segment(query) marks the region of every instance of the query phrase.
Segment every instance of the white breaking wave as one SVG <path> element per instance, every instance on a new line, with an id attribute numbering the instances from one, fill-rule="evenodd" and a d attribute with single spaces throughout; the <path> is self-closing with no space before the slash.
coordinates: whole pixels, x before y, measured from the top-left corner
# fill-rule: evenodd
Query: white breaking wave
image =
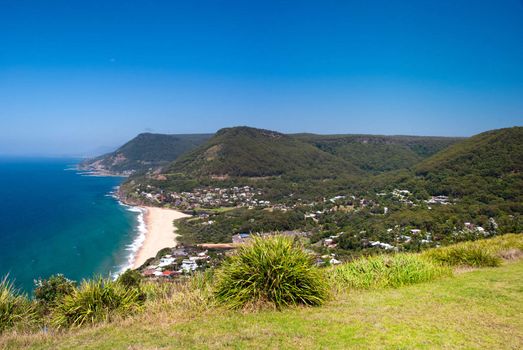
<path id="1" fill-rule="evenodd" d="M 136 259 L 137 253 L 142 246 L 144 244 L 147 230 L 144 217 L 146 209 L 141 208 L 127 205 L 120 201 L 116 195 L 116 191 L 110 194 L 119 201 L 118 202 L 121 206 L 125 207 L 127 211 L 138 213 L 137 220 L 137 225 L 135 229 L 135 234 L 136 236 L 132 242 L 126 246 L 125 250 L 128 252 L 127 261 L 119 267 L 118 272 L 113 274 L 113 278 L 115 279 L 122 273 L 133 266 Z"/>

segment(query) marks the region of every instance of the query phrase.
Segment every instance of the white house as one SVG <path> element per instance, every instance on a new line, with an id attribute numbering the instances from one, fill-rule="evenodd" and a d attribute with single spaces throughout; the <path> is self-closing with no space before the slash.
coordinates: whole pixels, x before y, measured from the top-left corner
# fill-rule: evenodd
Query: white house
<path id="1" fill-rule="evenodd" d="M 164 257 L 162 258 L 161 258 L 159 263 L 158 266 L 160 267 L 164 267 L 170 265 L 171 265 L 175 262 L 175 258 L 169 257 Z"/>
<path id="2" fill-rule="evenodd" d="M 198 266 L 196 262 L 196 261 L 191 260 L 187 259 L 182 260 L 182 264 L 181 269 L 185 272 L 195 271 L 196 270 Z"/>

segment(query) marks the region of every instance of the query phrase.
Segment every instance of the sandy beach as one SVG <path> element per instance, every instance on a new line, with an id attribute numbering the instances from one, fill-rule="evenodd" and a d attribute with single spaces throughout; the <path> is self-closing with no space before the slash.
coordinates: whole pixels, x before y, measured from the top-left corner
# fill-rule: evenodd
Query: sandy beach
<path id="1" fill-rule="evenodd" d="M 191 216 L 175 210 L 155 207 L 141 207 L 146 210 L 144 216 L 146 227 L 145 241 L 138 251 L 133 264 L 133 268 L 138 268 L 148 259 L 155 256 L 158 251 L 167 247 L 174 247 L 176 244 L 176 228 L 173 223 L 174 220 Z"/>

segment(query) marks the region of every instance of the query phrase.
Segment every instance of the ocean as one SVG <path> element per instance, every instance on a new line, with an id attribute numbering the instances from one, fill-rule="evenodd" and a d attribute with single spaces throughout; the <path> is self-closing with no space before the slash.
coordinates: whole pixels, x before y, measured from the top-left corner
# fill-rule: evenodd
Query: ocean
<path id="1" fill-rule="evenodd" d="M 89 176 L 75 169 L 76 159 L 54 159 L 0 158 L 0 277 L 8 275 L 18 288 L 31 294 L 36 277 L 46 278 L 53 274 L 60 273 L 76 281 L 96 275 L 113 276 L 129 265 L 144 235 L 143 215 L 138 209 L 122 205 L 114 196 L 114 191 L 123 179 L 118 177 L 105 177 Z"/>

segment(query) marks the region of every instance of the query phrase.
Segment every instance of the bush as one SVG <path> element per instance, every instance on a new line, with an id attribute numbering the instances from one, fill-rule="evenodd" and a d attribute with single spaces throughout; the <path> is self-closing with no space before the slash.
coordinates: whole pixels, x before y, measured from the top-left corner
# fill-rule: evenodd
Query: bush
<path id="1" fill-rule="evenodd" d="M 142 293 L 138 290 L 134 288 L 128 288 L 116 282 L 98 277 L 92 280 L 84 280 L 79 287 L 74 290 L 70 295 L 66 295 L 56 306 L 53 310 L 52 318 L 52 322 L 57 328 L 71 326 L 80 326 L 86 323 L 93 323 L 110 320 L 114 316 L 127 316 L 143 309 L 143 302 Z"/>
<path id="2" fill-rule="evenodd" d="M 506 255 L 519 256 L 523 253 L 523 234 L 507 234 L 492 238 L 475 241 L 458 243 L 450 246 L 432 249 L 426 251 L 421 254 L 438 262 L 451 266 L 491 267 L 499 266 Z"/>
<path id="3" fill-rule="evenodd" d="M 451 266 L 490 267 L 500 266 L 501 262 L 501 258 L 493 254 L 487 249 L 475 245 L 467 244 L 459 244 L 451 246 L 438 248 L 429 250 L 423 253 L 423 255 L 437 262 Z"/>
<path id="4" fill-rule="evenodd" d="M 127 287 L 139 288 L 142 278 L 142 276 L 138 271 L 134 270 L 128 269 L 118 277 L 117 282 Z"/>
<path id="5" fill-rule="evenodd" d="M 46 312 L 54 305 L 64 297 L 72 293 L 76 285 L 76 282 L 70 280 L 60 274 L 50 276 L 47 280 L 38 279 L 35 283 L 34 297 L 37 302 L 43 307 L 45 312 Z"/>
<path id="6" fill-rule="evenodd" d="M 418 255 L 412 254 L 398 254 L 394 255 L 382 255 L 360 258 L 356 260 L 336 267 L 331 269 L 331 277 L 339 288 L 350 288 L 371 289 L 389 287 L 395 287 L 430 281 L 442 276 L 450 275 L 451 271 L 448 268 L 442 267 Z"/>
<path id="7" fill-rule="evenodd" d="M 254 237 L 251 243 L 240 247 L 234 255 L 226 259 L 222 266 L 216 273 L 215 294 L 217 301 L 227 304 L 230 308 L 236 308 L 267 303 L 278 308 L 285 306 L 300 304 L 309 305 L 320 305 L 325 301 L 328 295 L 328 286 L 321 271 L 313 265 L 313 260 L 303 249 L 295 244 L 291 238 L 280 236 L 273 236 L 268 238 Z"/>
<path id="8" fill-rule="evenodd" d="M 20 294 L 5 277 L 0 283 L 0 333 L 7 329 L 15 327 L 18 328 L 23 328 L 37 322 L 37 315 L 35 305 L 24 295 Z"/>
<path id="9" fill-rule="evenodd" d="M 512 250 L 517 250 L 523 252 L 523 234 L 506 234 L 487 239 L 480 240 L 472 242 L 462 243 L 460 244 L 468 244 L 475 245 L 484 249 L 486 249 L 492 253 L 498 256 L 505 251 Z"/>

